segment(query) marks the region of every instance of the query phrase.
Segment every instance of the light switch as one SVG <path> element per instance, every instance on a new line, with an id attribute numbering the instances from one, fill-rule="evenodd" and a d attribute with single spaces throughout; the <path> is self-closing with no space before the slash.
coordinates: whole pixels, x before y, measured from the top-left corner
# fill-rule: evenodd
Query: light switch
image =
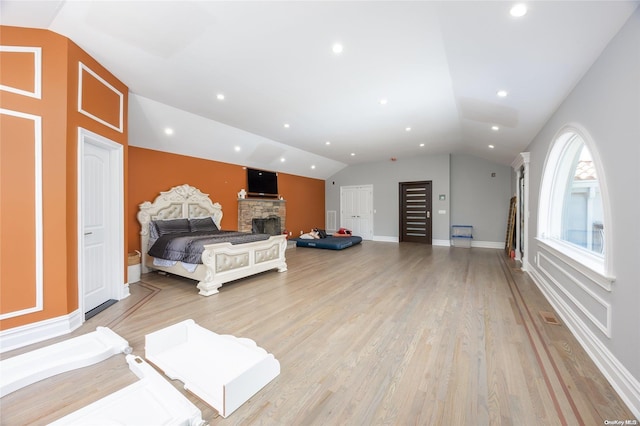
<path id="1" fill-rule="evenodd" d="M 438 210 L 438 214 L 446 214 L 446 210 Z"/>

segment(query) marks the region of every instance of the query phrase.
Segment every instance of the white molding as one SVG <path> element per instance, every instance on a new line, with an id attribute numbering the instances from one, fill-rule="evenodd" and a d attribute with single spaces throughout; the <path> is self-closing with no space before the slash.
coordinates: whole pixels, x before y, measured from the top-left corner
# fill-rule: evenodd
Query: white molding
<path id="1" fill-rule="evenodd" d="M 603 271 L 597 269 L 599 264 L 591 261 L 591 258 L 595 256 L 583 250 L 575 249 L 569 244 L 561 241 L 557 241 L 548 239 L 536 238 L 539 249 L 543 249 L 557 257 L 566 264 L 585 276 L 608 292 L 612 292 L 612 285 L 616 277 L 603 274 Z"/>
<path id="2" fill-rule="evenodd" d="M 124 285 L 120 286 L 118 286 L 117 291 L 116 298 L 117 300 L 121 300 L 130 296 L 130 288 L 129 290 L 130 283 L 125 283 Z"/>
<path id="3" fill-rule="evenodd" d="M 33 92 L 13 87 L 0 84 L 0 90 L 2 90 L 13 93 L 38 99 L 41 99 L 42 91 L 42 58 L 41 47 L 17 46 L 12 46 L 0 45 L 0 52 L 11 52 L 34 53 L 34 90 Z"/>
<path id="4" fill-rule="evenodd" d="M 555 293 L 551 287 L 545 281 L 544 277 L 533 268 L 529 268 L 527 272 L 576 339 L 598 368 L 628 407 L 636 418 L 640 418 L 640 383 L 624 366 L 615 356 L 572 311 Z"/>
<path id="5" fill-rule="evenodd" d="M 558 183 L 558 174 L 565 175 L 558 170 L 563 164 L 561 160 L 565 157 L 566 150 L 574 148 L 575 138 L 579 138 L 589 151 L 591 155 L 598 179 L 598 184 L 601 196 L 603 212 L 603 223 L 606 234 L 604 241 L 604 256 L 600 258 L 586 254 L 587 250 L 575 249 L 567 243 L 565 253 L 606 278 L 614 276 L 613 267 L 613 247 L 614 225 L 612 219 L 610 198 L 605 174 L 599 152 L 593 139 L 585 127 L 578 123 L 568 123 L 560 128 L 553 138 L 548 150 L 542 171 L 538 208 L 538 240 L 548 244 L 559 238 L 559 226 L 558 213 L 553 210 L 552 205 L 560 203 L 560 190 L 556 190 Z"/>
<path id="6" fill-rule="evenodd" d="M 34 171 L 35 175 L 34 180 L 35 186 L 34 190 L 35 204 L 34 202 L 35 230 L 35 297 L 34 306 L 16 311 L 4 313 L 0 315 L 0 320 L 11 318 L 41 311 L 43 310 L 43 217 L 42 184 L 42 120 L 40 116 L 33 115 L 1 108 L 0 109 L 0 114 L 8 115 L 33 121 L 34 125 Z"/>
<path id="7" fill-rule="evenodd" d="M 373 237 L 373 241 L 388 242 L 393 242 L 397 243 L 399 242 L 399 238 L 398 237 L 390 236 L 380 236 L 374 235 Z"/>
<path id="8" fill-rule="evenodd" d="M 471 248 L 472 247 L 482 248 L 497 249 L 504 249 L 506 243 L 502 242 L 482 241 L 478 241 L 472 240 Z"/>
<path id="9" fill-rule="evenodd" d="M 100 123 L 121 133 L 123 133 L 124 101 L 124 94 L 119 91 L 87 66 L 81 62 L 79 62 L 78 79 L 78 111 L 88 117 Z M 82 103 L 83 77 L 83 70 L 90 74 L 108 88 L 117 94 L 120 100 L 119 105 L 119 122 L 118 126 L 114 126 L 114 125 L 105 121 L 83 109 Z"/>
<path id="10" fill-rule="evenodd" d="M 525 258 L 529 255 L 529 174 L 530 152 L 521 152 L 514 160 L 511 165 L 515 173 L 515 180 L 514 184 L 516 189 L 517 206 L 516 211 L 516 237 L 515 260 L 522 262 L 522 270 L 526 271 L 527 262 Z M 520 180 L 524 174 L 523 190 L 521 195 L 520 186 Z M 520 241 L 520 235 L 523 235 L 523 242 Z M 519 208 L 524 204 L 524 209 Z M 519 246 L 522 242 L 523 247 Z"/>
<path id="11" fill-rule="evenodd" d="M 69 333 L 81 326 L 83 321 L 84 316 L 78 309 L 70 314 L 8 329 L 0 332 L 0 353 L 16 349 Z"/>
<path id="12" fill-rule="evenodd" d="M 450 247 L 451 245 L 451 241 L 447 239 L 447 240 L 432 239 L 432 245 L 435 246 L 439 246 Z"/>
<path id="13" fill-rule="evenodd" d="M 572 275 L 571 272 L 542 252 L 538 251 L 536 262 L 538 268 L 555 287 L 580 310 L 580 312 L 590 320 L 594 326 L 595 326 L 608 337 L 611 338 L 611 315 L 612 317 L 611 305 L 598 296 L 581 282 Z M 551 272 L 546 269 L 540 260 L 543 259 L 554 267 L 563 274 L 576 285 L 585 293 L 604 308 L 606 315 L 606 324 L 602 324 L 577 298 L 558 281 Z"/>
<path id="14" fill-rule="evenodd" d="M 3 379 L 0 383 L 0 398 L 32 384 L 59 374 L 67 372 L 98 363 L 116 354 L 131 352 L 131 348 L 127 341 L 108 328 L 104 327 L 97 327 L 96 331 L 65 340 L 11 357 L 3 360 L 0 369 Z"/>

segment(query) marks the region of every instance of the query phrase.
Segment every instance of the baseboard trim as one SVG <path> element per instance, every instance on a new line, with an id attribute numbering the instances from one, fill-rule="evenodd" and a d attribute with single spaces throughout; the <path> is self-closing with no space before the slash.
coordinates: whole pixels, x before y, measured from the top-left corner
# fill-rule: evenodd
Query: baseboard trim
<path id="1" fill-rule="evenodd" d="M 399 242 L 399 238 L 398 237 L 388 236 L 373 236 L 373 241 L 389 242 L 393 242 L 397 243 Z"/>
<path id="2" fill-rule="evenodd" d="M 13 328 L 0 332 L 0 353 L 2 353 L 66 334 L 70 333 L 82 325 L 83 321 L 83 315 L 77 310 L 67 315 Z"/>
<path id="3" fill-rule="evenodd" d="M 611 352 L 580 319 L 554 290 L 544 277 L 534 267 L 529 267 L 526 271 L 589 356 L 629 408 L 636 418 L 640 418 L 640 383 Z"/>
<path id="4" fill-rule="evenodd" d="M 473 240 L 472 243 L 472 247 L 484 248 L 497 249 L 503 249 L 505 248 L 505 244 L 504 242 L 482 241 L 477 241 Z"/>
<path id="5" fill-rule="evenodd" d="M 130 283 L 125 283 L 120 289 L 117 295 L 116 294 L 117 300 L 121 300 L 130 296 L 130 292 L 129 287 Z"/>

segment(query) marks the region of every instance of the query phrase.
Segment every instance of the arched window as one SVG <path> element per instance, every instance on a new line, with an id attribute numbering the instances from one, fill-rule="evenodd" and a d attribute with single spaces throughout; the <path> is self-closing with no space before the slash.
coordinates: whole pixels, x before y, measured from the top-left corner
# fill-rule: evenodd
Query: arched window
<path id="1" fill-rule="evenodd" d="M 544 169 L 540 196 L 538 236 L 540 241 L 552 246 L 563 254 L 605 276 L 611 275 L 607 267 L 607 257 L 610 245 L 608 241 L 610 234 L 608 218 L 608 201 L 604 179 L 597 152 L 593 143 L 587 132 L 576 126 L 566 126 L 557 135 L 550 149 Z"/>

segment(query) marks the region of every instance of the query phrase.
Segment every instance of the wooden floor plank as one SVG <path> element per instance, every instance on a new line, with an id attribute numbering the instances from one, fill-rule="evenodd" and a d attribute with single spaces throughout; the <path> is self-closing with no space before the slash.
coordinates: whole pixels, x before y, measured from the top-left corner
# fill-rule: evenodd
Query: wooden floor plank
<path id="1" fill-rule="evenodd" d="M 634 418 L 564 325 L 545 324 L 538 311 L 554 312 L 531 280 L 498 250 L 435 247 L 413 243 L 366 242 L 341 252 L 293 247 L 287 251 L 288 272 L 270 272 L 224 285 L 217 296 L 199 297 L 194 282 L 178 277 L 144 274 L 140 283 L 131 286 L 131 295 L 93 318 L 69 335 L 3 354 L 2 359 L 94 330 L 96 326 L 107 326 L 130 342 L 135 354 L 144 356 L 144 335 L 188 318 L 215 332 L 251 338 L 281 361 L 281 374 L 225 420 L 197 398 L 184 391 L 179 380 L 170 382 L 201 409 L 210 424 L 313 425 L 353 424 L 488 425 L 535 424 L 603 424 L 603 420 Z M 36 425 L 48 423 L 136 380 L 121 354 L 99 364 L 47 379 L 8 395 L 0 400 L 1 425 Z"/>

